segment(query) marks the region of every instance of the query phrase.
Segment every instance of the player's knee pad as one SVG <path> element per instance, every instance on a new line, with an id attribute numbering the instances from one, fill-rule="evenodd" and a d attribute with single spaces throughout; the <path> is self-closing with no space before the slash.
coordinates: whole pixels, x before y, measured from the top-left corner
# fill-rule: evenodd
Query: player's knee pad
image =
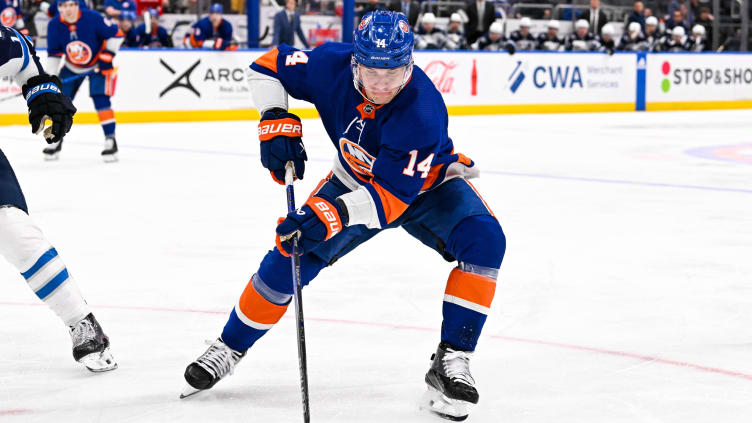
<path id="1" fill-rule="evenodd" d="M 21 272 L 27 271 L 51 246 L 44 236 L 41 230 L 24 211 L 17 207 L 0 207 L 0 253 L 13 265 Z"/>
<path id="2" fill-rule="evenodd" d="M 272 290 L 285 295 L 293 295 L 293 284 L 290 258 L 282 255 L 276 247 L 264 257 L 257 273 L 266 286 Z M 311 254 L 307 254 L 300 257 L 300 262 L 301 282 L 303 286 L 307 285 L 326 265 L 324 261 Z"/>
<path id="3" fill-rule="evenodd" d="M 501 227 L 496 218 L 489 215 L 481 215 L 469 217 L 461 221 L 453 230 L 447 242 L 446 249 L 451 254 L 461 263 L 465 266 L 473 266 L 499 270 L 506 248 L 506 239 Z"/>

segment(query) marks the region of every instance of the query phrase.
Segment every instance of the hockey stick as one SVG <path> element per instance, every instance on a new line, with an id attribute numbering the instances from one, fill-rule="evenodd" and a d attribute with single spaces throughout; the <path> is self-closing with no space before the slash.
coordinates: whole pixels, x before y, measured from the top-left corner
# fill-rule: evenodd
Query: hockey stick
<path id="1" fill-rule="evenodd" d="M 61 84 L 65 84 L 91 75 L 95 73 L 95 72 L 91 71 L 93 72 L 89 72 L 72 76 L 62 81 L 61 80 Z M 22 93 L 18 93 L 7 97 L 1 98 L 0 99 L 0 103 L 17 97 L 21 97 L 23 95 Z"/>
<path id="2" fill-rule="evenodd" d="M 298 235 L 294 233 L 292 242 L 291 267 L 292 271 L 297 333 L 297 341 L 303 410 L 304 423 L 310 423 L 310 415 L 308 385 L 307 365 L 305 339 L 304 322 L 302 296 L 302 285 L 300 275 L 300 258 L 298 254 Z M 292 162 L 287 162 L 286 167 L 285 180 L 286 188 L 288 212 L 293 212 L 295 208 L 294 189 L 293 185 L 294 179 L 294 170 Z"/>

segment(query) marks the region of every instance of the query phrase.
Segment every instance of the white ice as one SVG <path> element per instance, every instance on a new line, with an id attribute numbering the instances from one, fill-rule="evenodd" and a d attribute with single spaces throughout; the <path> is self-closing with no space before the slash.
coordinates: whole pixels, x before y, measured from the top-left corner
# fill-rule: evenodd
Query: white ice
<path id="1" fill-rule="evenodd" d="M 458 150 L 475 159 L 483 174 L 476 184 L 502 223 L 509 242 L 495 301 L 472 364 L 481 398 L 468 422 L 675 422 L 679 423 L 748 422 L 752 419 L 752 166 L 751 111 L 452 117 L 449 128 Z M 259 162 L 255 122 L 212 123 L 119 125 L 120 163 L 101 162 L 102 133 L 98 125 L 77 125 L 65 142 L 59 163 L 42 161 L 42 142 L 25 127 L 2 127 L 0 145 L 14 167 L 26 195 L 32 215 L 61 254 L 109 336 L 120 368 L 107 374 L 91 374 L 72 360 L 67 331 L 51 312 L 39 304 L 15 269 L 0 259 L 0 422 L 302 422 L 293 311 L 251 350 L 234 374 L 210 391 L 179 401 L 185 366 L 205 350 L 204 340 L 216 338 L 246 283 L 273 242 L 274 223 L 285 211 L 284 189 L 273 183 Z M 304 295 L 313 422 L 430 422 L 438 419 L 418 412 L 417 401 L 425 389 L 423 377 L 439 338 L 443 291 L 451 265 L 399 229 L 385 232 L 321 273 Z M 304 122 L 309 161 L 305 180 L 295 187 L 300 202 L 327 172 L 335 151 L 317 120 Z M 741 145 L 736 163 L 689 155 L 686 150 L 713 145 Z"/>

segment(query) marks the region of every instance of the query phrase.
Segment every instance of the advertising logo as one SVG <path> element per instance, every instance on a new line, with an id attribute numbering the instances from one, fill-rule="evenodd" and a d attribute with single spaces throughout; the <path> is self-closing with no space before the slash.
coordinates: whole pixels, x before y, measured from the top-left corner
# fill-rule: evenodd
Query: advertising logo
<path id="1" fill-rule="evenodd" d="M 552 88 L 568 89 L 575 88 L 584 88 L 582 73 L 579 66 L 559 65 L 555 66 L 538 66 L 533 70 L 531 79 L 534 86 L 539 89 Z M 508 79 L 507 86 L 513 94 L 519 90 L 522 84 L 526 79 L 527 65 L 521 61 L 517 61 L 517 64 Z M 598 84 L 597 80 L 594 84 Z"/>
<path id="2" fill-rule="evenodd" d="M 171 83 L 163 90 L 161 91 L 159 96 L 160 98 L 170 91 L 177 88 L 185 88 L 194 93 L 197 97 L 201 98 L 201 95 L 197 89 L 193 85 L 190 80 L 191 74 L 201 62 L 200 58 L 184 72 L 182 73 Z M 160 58 L 160 63 L 172 74 L 176 74 L 176 71 L 171 68 L 165 61 Z"/>
<path id="3" fill-rule="evenodd" d="M 673 86 L 715 86 L 730 85 L 734 86 L 739 85 L 752 85 L 752 68 L 734 67 L 717 68 L 685 67 L 672 66 L 670 62 L 664 61 L 661 67 L 661 71 L 664 77 L 661 81 L 661 89 L 664 93 L 668 93 Z"/>
<path id="4" fill-rule="evenodd" d="M 457 63 L 453 62 L 433 61 L 426 66 L 424 71 L 434 84 L 439 91 L 444 94 L 453 92 L 454 78 L 452 75 L 453 70 L 457 67 Z"/>
<path id="5" fill-rule="evenodd" d="M 513 94 L 518 90 L 525 78 L 525 73 L 521 69 L 522 61 L 517 61 L 517 65 L 510 75 L 508 79 L 508 86 L 510 90 Z"/>

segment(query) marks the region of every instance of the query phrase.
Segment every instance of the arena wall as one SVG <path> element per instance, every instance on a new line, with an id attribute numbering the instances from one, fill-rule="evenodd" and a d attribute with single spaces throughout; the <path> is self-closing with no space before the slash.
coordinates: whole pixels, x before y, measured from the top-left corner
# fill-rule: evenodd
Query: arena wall
<path id="1" fill-rule="evenodd" d="M 538 52 L 509 54 L 489 52 L 416 52 L 415 63 L 424 70 L 442 93 L 451 115 L 468 115 L 522 113 L 557 113 L 752 108 L 752 54 L 684 53 L 664 54 L 618 53 L 611 56 L 601 53 L 550 53 Z M 244 74 L 244 69 L 264 51 L 260 50 L 224 52 L 180 50 L 124 50 L 115 58 L 119 73 L 113 105 L 119 123 L 241 120 L 259 118 L 252 106 Z M 0 125 L 27 124 L 25 102 L 19 97 L 0 102 Z M 84 83 L 75 101 L 78 110 L 77 123 L 98 123 L 88 92 L 88 84 Z M 316 117 L 316 111 L 308 103 L 292 100 L 291 107 L 302 117 Z M 0 80 L 0 99 L 17 94 L 20 90 L 11 79 Z M 45 64 L 44 50 L 40 54 Z"/>

